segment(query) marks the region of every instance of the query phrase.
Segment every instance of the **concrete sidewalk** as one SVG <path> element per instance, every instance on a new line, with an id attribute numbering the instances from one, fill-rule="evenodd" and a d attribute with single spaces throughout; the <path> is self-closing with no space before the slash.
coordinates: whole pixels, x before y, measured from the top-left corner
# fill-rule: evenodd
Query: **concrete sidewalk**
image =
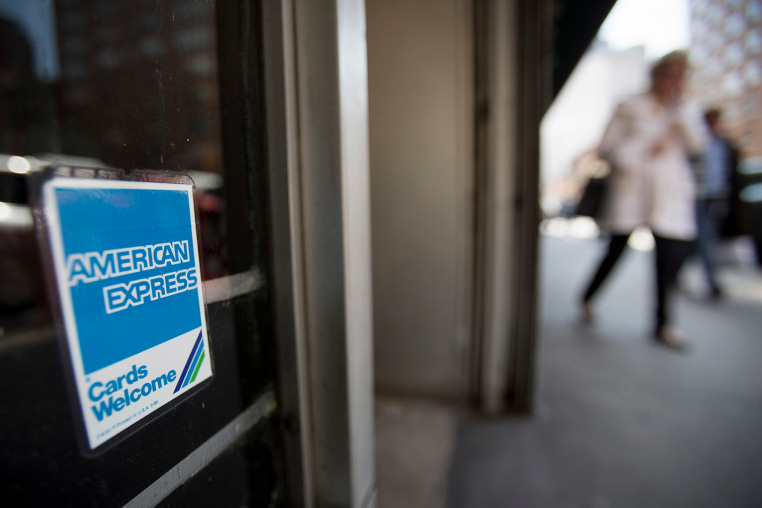
<path id="1" fill-rule="evenodd" d="M 544 237 L 541 241 L 540 356 L 536 417 L 526 419 L 471 420 L 459 426 L 449 479 L 448 504 L 451 508 L 526 507 L 731 507 L 762 506 L 762 302 L 762 282 L 757 274 L 727 273 L 729 299 L 716 304 L 684 293 L 679 299 L 677 321 L 694 348 L 686 355 L 657 346 L 649 337 L 652 325 L 653 254 L 629 251 L 603 289 L 597 306 L 598 318 L 593 327 L 579 324 L 577 298 L 605 246 L 597 240 L 563 240 Z M 697 287 L 697 267 L 689 267 L 684 274 L 689 288 Z"/>

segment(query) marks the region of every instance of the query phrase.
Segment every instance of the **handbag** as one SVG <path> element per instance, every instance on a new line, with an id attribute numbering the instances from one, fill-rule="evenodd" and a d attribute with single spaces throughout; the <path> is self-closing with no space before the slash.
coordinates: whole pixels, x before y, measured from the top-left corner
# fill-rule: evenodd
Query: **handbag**
<path id="1" fill-rule="evenodd" d="M 606 194 L 609 184 L 609 180 L 610 172 L 603 175 L 593 175 L 588 180 L 582 195 L 577 203 L 577 207 L 574 213 L 575 216 L 588 217 L 598 219 L 603 211 L 603 203 L 606 198 Z"/>

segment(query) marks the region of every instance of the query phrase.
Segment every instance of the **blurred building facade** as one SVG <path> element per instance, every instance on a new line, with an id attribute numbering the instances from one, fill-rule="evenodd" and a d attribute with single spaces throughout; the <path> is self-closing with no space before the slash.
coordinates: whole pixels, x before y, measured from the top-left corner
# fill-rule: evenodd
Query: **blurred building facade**
<path id="1" fill-rule="evenodd" d="M 727 132 L 738 145 L 745 157 L 762 157 L 762 3 L 758 0 L 690 0 L 691 57 L 694 65 L 692 84 L 699 101 L 705 107 L 719 106 L 723 108 L 723 121 Z"/>

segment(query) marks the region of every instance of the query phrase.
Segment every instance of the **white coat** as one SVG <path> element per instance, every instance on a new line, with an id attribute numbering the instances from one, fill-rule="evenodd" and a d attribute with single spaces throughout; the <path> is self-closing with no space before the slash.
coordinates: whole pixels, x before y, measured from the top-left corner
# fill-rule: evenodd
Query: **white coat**
<path id="1" fill-rule="evenodd" d="M 606 129 L 599 148 L 599 156 L 611 163 L 612 171 L 608 183 L 600 223 L 602 228 L 616 234 L 628 234 L 641 225 L 649 226 L 656 236 L 690 241 L 696 237 L 695 204 L 695 181 L 689 162 L 689 156 L 702 152 L 708 140 L 708 131 L 699 108 L 692 104 L 671 108 L 660 105 L 651 93 L 642 93 L 621 103 Z M 665 148 L 656 155 L 653 148 L 661 139 Z"/>

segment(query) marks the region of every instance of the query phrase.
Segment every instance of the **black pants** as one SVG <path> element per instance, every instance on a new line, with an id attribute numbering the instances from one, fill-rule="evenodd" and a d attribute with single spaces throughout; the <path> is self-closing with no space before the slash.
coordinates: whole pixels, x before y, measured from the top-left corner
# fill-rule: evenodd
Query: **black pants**
<path id="1" fill-rule="evenodd" d="M 678 273 L 690 248 L 691 242 L 661 237 L 654 234 L 655 241 L 656 261 L 657 303 L 656 310 L 656 330 L 669 323 L 670 295 L 676 283 Z M 583 297 L 583 302 L 589 302 L 593 297 L 613 268 L 626 247 L 630 234 L 625 235 L 612 235 L 608 246 L 608 250 L 601 262 Z"/>

